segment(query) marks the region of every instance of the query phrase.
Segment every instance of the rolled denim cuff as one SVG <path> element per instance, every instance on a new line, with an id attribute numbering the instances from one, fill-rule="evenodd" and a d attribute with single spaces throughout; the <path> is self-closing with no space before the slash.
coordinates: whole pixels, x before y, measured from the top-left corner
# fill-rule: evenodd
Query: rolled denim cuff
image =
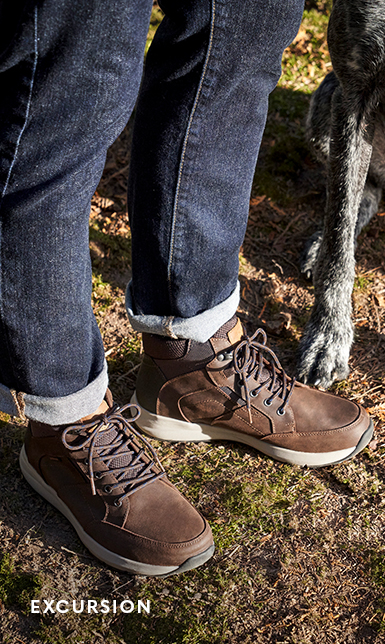
<path id="1" fill-rule="evenodd" d="M 173 338 L 188 339 L 203 343 L 207 341 L 217 330 L 235 314 L 239 303 L 240 295 L 240 286 L 238 281 L 236 288 L 228 298 L 216 306 L 190 318 L 183 318 L 171 316 L 166 317 L 162 316 L 138 314 L 134 314 L 134 307 L 133 296 L 130 282 L 127 287 L 126 292 L 126 308 L 131 325 L 135 331 L 149 333 L 166 336 Z"/>
<path id="2" fill-rule="evenodd" d="M 90 383 L 84 388 L 72 394 L 63 397 L 51 398 L 42 397 L 15 391 L 0 384 L 0 410 L 12 416 L 24 418 L 51 425 L 59 425 L 73 423 L 94 412 L 100 405 L 105 395 L 108 384 L 107 364 L 105 360 L 102 372 Z"/>

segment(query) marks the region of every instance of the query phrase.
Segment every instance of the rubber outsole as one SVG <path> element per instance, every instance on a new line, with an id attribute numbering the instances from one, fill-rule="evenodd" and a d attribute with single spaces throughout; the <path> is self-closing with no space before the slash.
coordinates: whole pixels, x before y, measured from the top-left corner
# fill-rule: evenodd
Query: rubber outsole
<path id="1" fill-rule="evenodd" d="M 192 442 L 222 440 L 242 443 L 252 447 L 278 461 L 295 465 L 317 468 L 335 464 L 351 459 L 369 443 L 373 434 L 373 422 L 369 419 L 369 424 L 356 446 L 347 449 L 321 453 L 301 452 L 277 446 L 250 435 L 222 427 L 196 423 L 191 423 L 151 413 L 139 405 L 135 392 L 131 399 L 132 403 L 137 405 L 142 411 L 135 423 L 139 429 L 148 435 L 158 440 L 166 440 L 174 442 Z"/>
<path id="2" fill-rule="evenodd" d="M 134 574 L 145 576 L 152 576 L 167 577 L 171 575 L 182 573 L 197 567 L 203 564 L 210 559 L 214 552 L 215 546 L 211 546 L 203 552 L 191 557 L 178 566 L 165 566 L 153 565 L 125 558 L 105 548 L 86 533 L 80 524 L 70 510 L 63 502 L 52 487 L 47 484 L 29 462 L 24 445 L 19 456 L 20 467 L 23 475 L 31 487 L 63 514 L 70 522 L 76 531 L 81 541 L 95 557 L 114 568 Z"/>

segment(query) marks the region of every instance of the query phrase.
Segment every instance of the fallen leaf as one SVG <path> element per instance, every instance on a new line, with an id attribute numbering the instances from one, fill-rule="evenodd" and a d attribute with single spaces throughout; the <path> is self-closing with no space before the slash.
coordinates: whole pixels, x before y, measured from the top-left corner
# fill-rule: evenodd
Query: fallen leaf
<path id="1" fill-rule="evenodd" d="M 385 308 L 385 298 L 384 294 L 374 294 L 374 297 L 376 304 L 382 308 Z"/>

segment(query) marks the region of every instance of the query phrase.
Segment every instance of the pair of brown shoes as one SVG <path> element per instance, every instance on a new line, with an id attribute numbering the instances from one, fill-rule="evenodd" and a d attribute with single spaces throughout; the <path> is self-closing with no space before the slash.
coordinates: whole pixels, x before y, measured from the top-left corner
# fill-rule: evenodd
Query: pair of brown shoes
<path id="1" fill-rule="evenodd" d="M 96 557 L 116 568 L 143 575 L 166 576 L 195 568 L 208 560 L 215 551 L 211 531 L 206 521 L 175 488 L 169 481 L 151 446 L 135 429 L 134 424 L 154 438 L 176 441 L 229 440 L 245 443 L 278 460 L 299 465 L 324 466 L 351 458 L 368 444 L 373 432 L 372 422 L 362 407 L 339 397 L 304 386 L 286 375 L 274 353 L 266 345 L 266 336 L 260 329 L 251 339 L 246 336 L 239 321 L 233 318 L 204 344 L 143 334 L 144 358 L 139 372 L 134 402 L 142 409 L 139 417 L 135 406 L 130 406 L 131 417 L 129 421 L 121 414 L 127 408 L 114 406 L 109 393 L 106 398 L 110 410 L 88 422 L 57 428 L 30 421 L 20 460 L 22 472 L 29 483 L 69 519 L 84 544 Z"/>

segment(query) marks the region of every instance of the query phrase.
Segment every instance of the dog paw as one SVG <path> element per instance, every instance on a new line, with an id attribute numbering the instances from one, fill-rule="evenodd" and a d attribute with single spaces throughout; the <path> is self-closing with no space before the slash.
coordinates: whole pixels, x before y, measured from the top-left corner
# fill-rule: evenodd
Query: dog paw
<path id="1" fill-rule="evenodd" d="M 306 280 L 311 281 L 313 277 L 314 270 L 322 240 L 322 231 L 318 230 L 306 241 L 300 260 L 300 271 L 304 276 Z"/>
<path id="2" fill-rule="evenodd" d="M 334 322 L 329 325 L 322 324 L 321 329 L 310 322 L 299 345 L 298 379 L 304 383 L 314 385 L 325 389 L 331 386 L 333 382 L 345 379 L 349 373 L 348 360 L 353 337 L 352 325 L 349 320 L 349 325 L 341 323 L 340 325 Z"/>

